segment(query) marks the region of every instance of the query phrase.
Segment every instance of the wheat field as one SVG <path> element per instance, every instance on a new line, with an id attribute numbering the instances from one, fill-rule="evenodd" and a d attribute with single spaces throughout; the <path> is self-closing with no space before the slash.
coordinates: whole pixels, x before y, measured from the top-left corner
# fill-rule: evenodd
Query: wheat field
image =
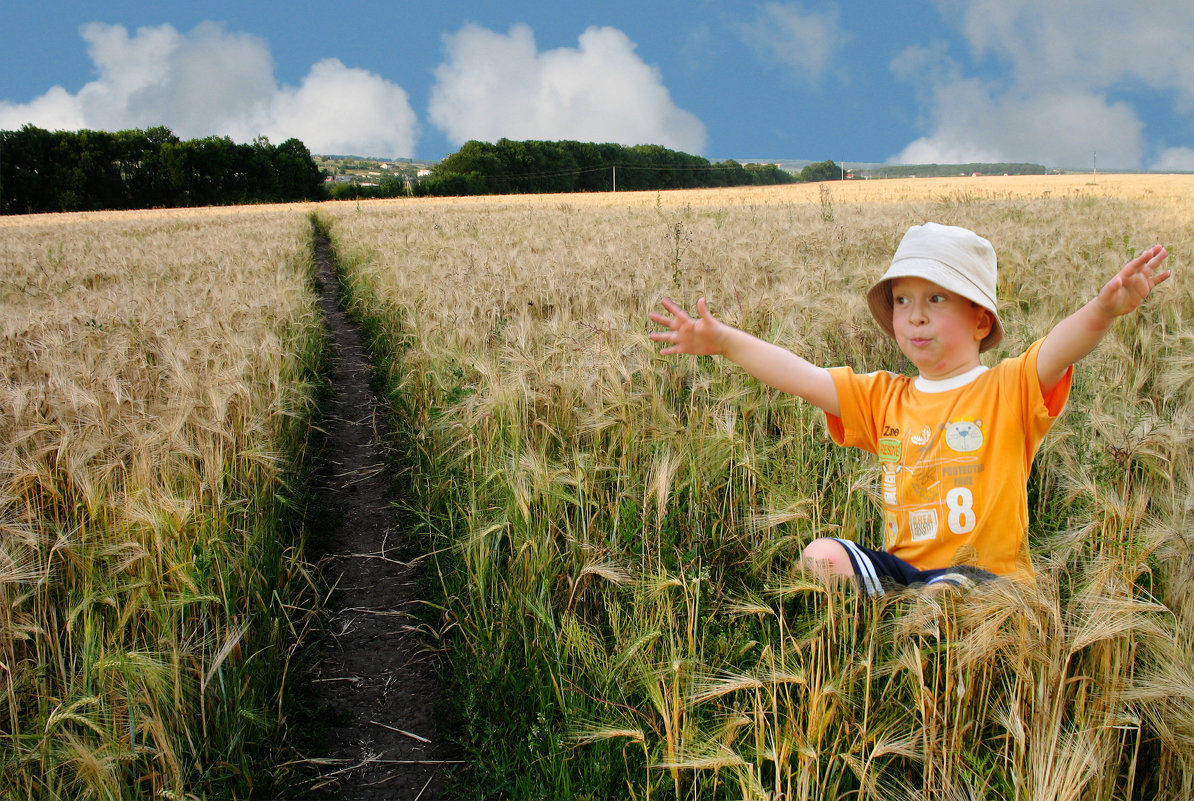
<path id="1" fill-rule="evenodd" d="M 304 550 L 302 478 L 320 395 L 324 340 L 311 281 L 311 214 L 330 232 L 351 309 L 368 333 L 396 430 L 390 442 L 414 538 L 429 550 L 424 636 L 444 664 L 450 720 L 470 764 L 457 780 L 460 797 L 823 799 L 1182 799 L 1194 796 L 1194 355 L 1194 295 L 1184 275 L 1194 246 L 1193 176 L 1094 176 L 895 180 L 719 190 L 393 201 L 0 218 L 0 789 L 11 798 L 268 797 L 284 791 L 298 769 L 294 753 L 274 747 L 297 735 L 291 685 L 320 620 L 319 581 Z M 866 455 L 831 446 L 819 412 L 759 385 L 727 361 L 659 356 L 647 317 L 665 295 L 690 308 L 701 295 L 721 318 L 827 365 L 907 371 L 901 355 L 869 319 L 862 292 L 882 272 L 906 226 L 928 220 L 968 226 L 992 240 L 999 255 L 1004 343 L 987 360 L 1018 352 L 1087 299 L 1134 253 L 1160 241 L 1176 274 L 1078 366 L 1068 408 L 1041 448 L 1029 487 L 1034 584 L 999 583 L 962 595 L 902 595 L 874 601 L 813 581 L 798 568 L 801 545 L 827 533 L 877 543 L 878 471 Z"/>
<path id="2" fill-rule="evenodd" d="M 1043 176 L 886 181 L 753 189 L 327 205 L 322 208 L 353 301 L 385 369 L 414 508 L 433 544 L 443 601 L 439 640 L 448 657 L 474 784 L 491 797 L 1179 799 L 1194 796 L 1194 688 L 1191 593 L 1194 296 L 1183 273 L 1194 239 L 1190 176 Z M 799 572 L 799 548 L 813 537 L 838 533 L 876 546 L 877 470 L 866 455 L 831 447 L 819 412 L 758 385 L 726 361 L 657 355 L 646 314 L 666 295 L 691 308 L 701 295 L 725 321 L 796 350 L 814 363 L 906 371 L 904 359 L 868 317 L 862 292 L 883 270 L 907 226 L 928 220 L 967 226 L 992 240 L 1000 257 L 1000 293 L 1008 337 L 993 358 L 1018 352 L 1085 301 L 1136 252 L 1159 242 L 1168 246 L 1176 276 L 1078 366 L 1069 406 L 1039 455 L 1029 488 L 1036 583 L 991 585 L 961 597 L 910 594 L 874 602 L 822 587 Z"/>
<path id="3" fill-rule="evenodd" d="M 273 742 L 285 734 L 287 668 L 315 622 L 313 589 L 296 522 L 297 476 L 316 404 L 323 336 L 311 280 L 309 219 L 301 211 L 260 210 L 43 216 L 0 220 L 0 798 L 33 799 L 195 798 L 263 791 L 284 778 Z"/>

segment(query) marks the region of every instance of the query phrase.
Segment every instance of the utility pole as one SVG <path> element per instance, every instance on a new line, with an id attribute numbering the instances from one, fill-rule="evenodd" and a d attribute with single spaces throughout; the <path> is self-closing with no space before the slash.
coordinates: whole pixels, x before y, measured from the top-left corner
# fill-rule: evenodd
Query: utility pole
<path id="1" fill-rule="evenodd" d="M 616 165 L 612 165 L 612 192 L 616 194 Z"/>

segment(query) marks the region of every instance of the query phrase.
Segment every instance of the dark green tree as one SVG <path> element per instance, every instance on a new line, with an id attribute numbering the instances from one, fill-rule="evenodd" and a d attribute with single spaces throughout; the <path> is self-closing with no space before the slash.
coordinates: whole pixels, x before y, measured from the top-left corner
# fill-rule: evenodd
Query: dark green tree
<path id="1" fill-rule="evenodd" d="M 205 205 L 313 199 L 324 197 L 322 175 L 304 144 L 293 138 L 276 148 L 263 137 L 250 144 L 237 144 L 225 136 L 183 141 L 163 126 L 142 130 L 111 132 L 86 130 L 50 132 L 28 124 L 17 131 L 0 131 L 0 214 Z"/>
<path id="2" fill-rule="evenodd" d="M 414 192 L 421 195 L 474 193 L 610 191 L 616 173 L 618 190 L 643 190 L 792 182 L 791 175 L 771 165 L 751 165 L 751 170 L 731 161 L 713 165 L 707 159 L 654 145 L 626 146 L 608 143 L 602 144 L 571 141 L 516 141 L 502 139 L 495 143 L 470 141 L 437 165 L 432 178 L 418 182 Z"/>
<path id="3" fill-rule="evenodd" d="M 806 165 L 801 171 L 798 178 L 802 182 L 816 182 L 838 180 L 843 178 L 841 166 L 837 165 L 831 160 Z"/>
<path id="4" fill-rule="evenodd" d="M 35 213 L 54 210 L 54 184 L 52 180 L 55 167 L 53 158 L 55 134 L 31 125 L 26 125 L 16 131 L 0 131 L 0 213 L 7 214 Z"/>
<path id="5" fill-rule="evenodd" d="M 279 145 L 274 153 L 273 170 L 277 180 L 277 195 L 280 200 L 287 201 L 312 200 L 321 197 L 323 193 L 323 176 L 306 146 L 299 139 L 291 138 Z"/>

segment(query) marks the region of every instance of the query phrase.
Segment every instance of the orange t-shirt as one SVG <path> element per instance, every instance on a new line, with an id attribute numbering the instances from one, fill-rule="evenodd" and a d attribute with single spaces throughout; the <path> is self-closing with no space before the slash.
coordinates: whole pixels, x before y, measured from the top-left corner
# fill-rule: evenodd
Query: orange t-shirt
<path id="1" fill-rule="evenodd" d="M 1019 357 L 1006 359 L 989 369 L 980 366 L 964 376 L 938 382 L 881 372 L 859 375 L 846 366 L 830 369 L 841 405 L 841 416 L 826 415 L 830 433 L 835 444 L 860 448 L 879 456 L 882 482 L 884 549 L 922 570 L 970 564 L 1001 575 L 1033 570 L 1028 560 L 1020 558 L 1028 522 L 1026 485 L 1034 453 L 1068 399 L 1073 368 L 1047 396 L 1042 393 L 1035 365 L 1041 339 Z"/>

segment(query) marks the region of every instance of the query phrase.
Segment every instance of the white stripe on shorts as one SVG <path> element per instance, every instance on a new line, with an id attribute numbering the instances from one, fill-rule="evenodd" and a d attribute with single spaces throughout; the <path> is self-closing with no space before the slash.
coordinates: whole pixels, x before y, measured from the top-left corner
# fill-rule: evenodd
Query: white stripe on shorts
<path id="1" fill-rule="evenodd" d="M 930 584 L 945 582 L 957 587 L 966 588 L 974 586 L 975 582 L 971 578 L 959 573 L 944 573 L 928 579 L 925 583 Z"/>
<path id="2" fill-rule="evenodd" d="M 853 558 L 853 562 L 859 571 L 866 591 L 868 595 L 883 595 L 884 592 L 873 563 L 867 554 L 858 548 L 856 544 L 848 540 L 833 538 L 836 542 L 842 545 Z"/>

